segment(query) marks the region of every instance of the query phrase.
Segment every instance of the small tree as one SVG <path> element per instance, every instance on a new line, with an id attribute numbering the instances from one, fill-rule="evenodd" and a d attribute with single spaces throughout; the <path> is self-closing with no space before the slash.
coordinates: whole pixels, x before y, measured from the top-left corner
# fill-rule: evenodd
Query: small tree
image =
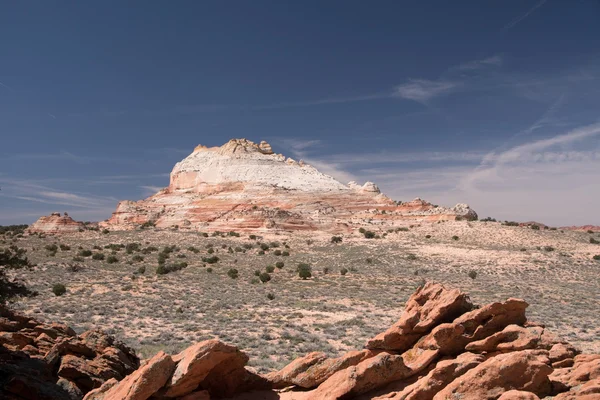
<path id="1" fill-rule="evenodd" d="M 239 275 L 238 275 L 239 273 L 237 269 L 232 269 L 234 268 L 230 269 L 229 269 L 227 273 L 228 276 L 233 279 L 237 279 Z"/>
<path id="2" fill-rule="evenodd" d="M 310 265 L 305 263 L 299 263 L 297 269 L 300 279 L 301 277 L 304 281 L 305 280 L 313 275 L 311 273 L 312 269 Z"/>
<path id="3" fill-rule="evenodd" d="M 66 293 L 66 286 L 60 283 L 57 283 L 53 285 L 52 290 L 52 291 L 55 295 L 56 296 L 61 296 Z"/>

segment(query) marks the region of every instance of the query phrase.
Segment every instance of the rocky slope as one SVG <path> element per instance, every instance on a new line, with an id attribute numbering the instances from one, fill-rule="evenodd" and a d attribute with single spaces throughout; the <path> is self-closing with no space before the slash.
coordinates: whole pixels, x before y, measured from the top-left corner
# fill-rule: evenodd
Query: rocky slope
<path id="1" fill-rule="evenodd" d="M 360 185 L 353 182 L 345 185 L 318 171 L 314 167 L 273 152 L 270 145 L 264 141 L 259 144 L 243 139 L 233 139 L 222 146 L 211 148 L 198 145 L 191 155 L 175 165 L 171 173 L 169 186 L 145 200 L 120 202 L 110 219 L 101 223 L 102 226 L 118 230 L 137 228 L 144 224 L 165 228 L 176 226 L 181 229 L 232 230 L 318 230 L 335 231 L 346 230 L 369 221 L 373 224 L 390 225 L 397 221 L 408 220 L 438 220 L 475 219 L 478 215 L 464 203 L 451 208 L 438 207 L 419 199 L 410 202 L 399 204 L 382 194 L 376 185 L 370 182 Z"/>
<path id="2" fill-rule="evenodd" d="M 428 282 L 416 291 L 407 302 L 400 319 L 386 331 L 367 341 L 365 348 L 332 358 L 316 351 L 295 360 L 281 370 L 265 375 L 258 375 L 245 366 L 249 358 L 236 348 L 216 340 L 200 342 L 173 356 L 160 352 L 131 373 L 137 359 L 108 337 L 85 334 L 78 338 L 63 325 L 40 326 L 36 322 L 4 311 L 1 321 L 0 394 L 9 399 L 44 399 L 81 398 L 81 394 L 96 386 L 84 396 L 86 400 L 205 399 L 215 398 L 250 399 L 398 399 L 427 400 L 458 399 L 469 400 L 492 399 L 538 399 L 552 395 L 556 400 L 600 398 L 600 355 L 584 355 L 567 343 L 557 339 L 540 324 L 528 322 L 525 313 L 528 303 L 513 298 L 476 308 L 465 293 Z M 46 344 L 53 335 L 61 337 L 52 344 Z M 39 361 L 36 368 L 31 367 L 32 361 Z"/>
<path id="3" fill-rule="evenodd" d="M 31 233 L 38 233 L 53 234 L 62 233 L 77 232 L 82 229 L 84 229 L 84 223 L 73 220 L 66 212 L 62 217 L 59 212 L 55 212 L 50 215 L 41 217 L 27 229 Z"/>
<path id="4" fill-rule="evenodd" d="M 0 305 L 0 398 L 9 400 L 26 399 L 52 400 L 81 399 L 87 392 L 102 385 L 107 380 L 113 378 L 121 380 L 139 367 L 139 359 L 131 349 L 100 331 L 88 331 L 78 336 L 68 326 L 61 324 L 43 324 L 31 318 L 16 314 Z"/>

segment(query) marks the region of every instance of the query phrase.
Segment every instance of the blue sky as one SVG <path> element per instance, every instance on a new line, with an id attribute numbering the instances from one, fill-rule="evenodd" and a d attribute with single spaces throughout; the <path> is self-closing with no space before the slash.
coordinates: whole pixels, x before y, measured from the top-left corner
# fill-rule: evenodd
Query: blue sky
<path id="1" fill-rule="evenodd" d="M 468 203 L 483 216 L 514 220 L 536 220 L 555 225 L 600 224 L 600 23 L 600 0 L 576 0 L 407 1 L 340 1 L 116 2 L 4 2 L 0 18 L 0 224 L 28 222 L 53 211 L 66 211 L 79 220 L 107 219 L 120 199 L 142 199 L 168 184 L 169 170 L 198 144 L 219 145 L 236 136 L 269 141 L 277 152 L 304 160 L 341 180 L 374 181 L 393 199 L 408 200 L 418 196 L 438 204 Z"/>

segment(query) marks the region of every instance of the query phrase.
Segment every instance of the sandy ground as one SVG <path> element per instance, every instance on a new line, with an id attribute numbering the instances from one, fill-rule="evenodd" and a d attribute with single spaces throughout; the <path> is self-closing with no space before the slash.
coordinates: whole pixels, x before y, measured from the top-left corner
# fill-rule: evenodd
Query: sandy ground
<path id="1" fill-rule="evenodd" d="M 542 322 L 554 332 L 587 351 L 600 352 L 600 261 L 593 260 L 593 256 L 600 253 L 600 245 L 590 243 L 590 237 L 600 240 L 598 233 L 551 230 L 536 231 L 529 228 L 504 226 L 490 222 L 443 222 L 414 225 L 407 231 L 394 231 L 379 239 L 366 239 L 358 232 L 343 235 L 342 244 L 331 244 L 331 234 L 270 234 L 254 240 L 244 233 L 239 237 L 204 237 L 198 233 L 174 231 L 90 232 L 43 238 L 34 236 L 17 239 L 15 244 L 28 250 L 27 256 L 38 265 L 34 269 L 18 271 L 18 276 L 39 292 L 38 296 L 20 301 L 13 306 L 38 318 L 66 322 L 79 330 L 101 328 L 120 337 L 145 357 L 161 349 L 174 353 L 196 341 L 216 337 L 238 346 L 251 356 L 250 364 L 261 372 L 279 368 L 295 357 L 311 351 L 323 351 L 332 355 L 363 346 L 363 342 L 396 321 L 407 298 L 423 280 L 433 280 L 464 290 L 479 304 L 514 297 L 523 298 L 531 304 L 528 310 L 529 319 Z M 164 275 L 157 275 L 158 251 L 146 252 L 104 249 L 107 244 L 139 243 L 141 248 L 177 246 L 166 262 L 188 262 L 187 268 Z M 112 264 L 89 257 L 76 258 L 81 249 L 116 256 L 119 261 Z M 274 268 L 269 282 L 261 284 L 254 271 L 262 272 L 279 261 L 284 261 L 284 268 Z M 295 270 L 298 263 L 310 263 L 313 277 L 301 280 Z M 58 250 L 53 257 L 44 247 L 53 243 L 71 246 L 69 250 Z M 68 293 L 59 297 L 52 294 L 53 283 L 64 283 Z M 208 264 L 201 257 L 219 256 L 219 262 Z M 232 267 L 239 271 L 235 280 L 227 275 Z M 270 247 L 261 255 L 259 243 Z M 371 228 L 382 236 L 387 231 Z M 286 250 L 290 256 L 275 255 Z M 143 261 L 134 261 L 135 255 L 143 257 Z"/>

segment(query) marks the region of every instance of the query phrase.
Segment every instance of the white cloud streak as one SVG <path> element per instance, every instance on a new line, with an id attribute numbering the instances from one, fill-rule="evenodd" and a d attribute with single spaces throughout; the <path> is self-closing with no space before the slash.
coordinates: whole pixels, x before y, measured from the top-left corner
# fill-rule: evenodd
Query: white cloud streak
<path id="1" fill-rule="evenodd" d="M 435 81 L 423 79 L 412 79 L 407 82 L 396 87 L 394 95 L 397 97 L 422 103 L 425 103 L 434 98 L 448 93 L 456 89 L 461 84 L 458 82 L 447 81 L 443 80 Z"/>
<path id="2" fill-rule="evenodd" d="M 530 9 L 525 13 L 516 17 L 511 21 L 503 27 L 503 30 L 507 30 L 512 28 L 516 25 L 521 22 L 541 7 L 548 1 L 546 0 L 540 0 Z"/>

